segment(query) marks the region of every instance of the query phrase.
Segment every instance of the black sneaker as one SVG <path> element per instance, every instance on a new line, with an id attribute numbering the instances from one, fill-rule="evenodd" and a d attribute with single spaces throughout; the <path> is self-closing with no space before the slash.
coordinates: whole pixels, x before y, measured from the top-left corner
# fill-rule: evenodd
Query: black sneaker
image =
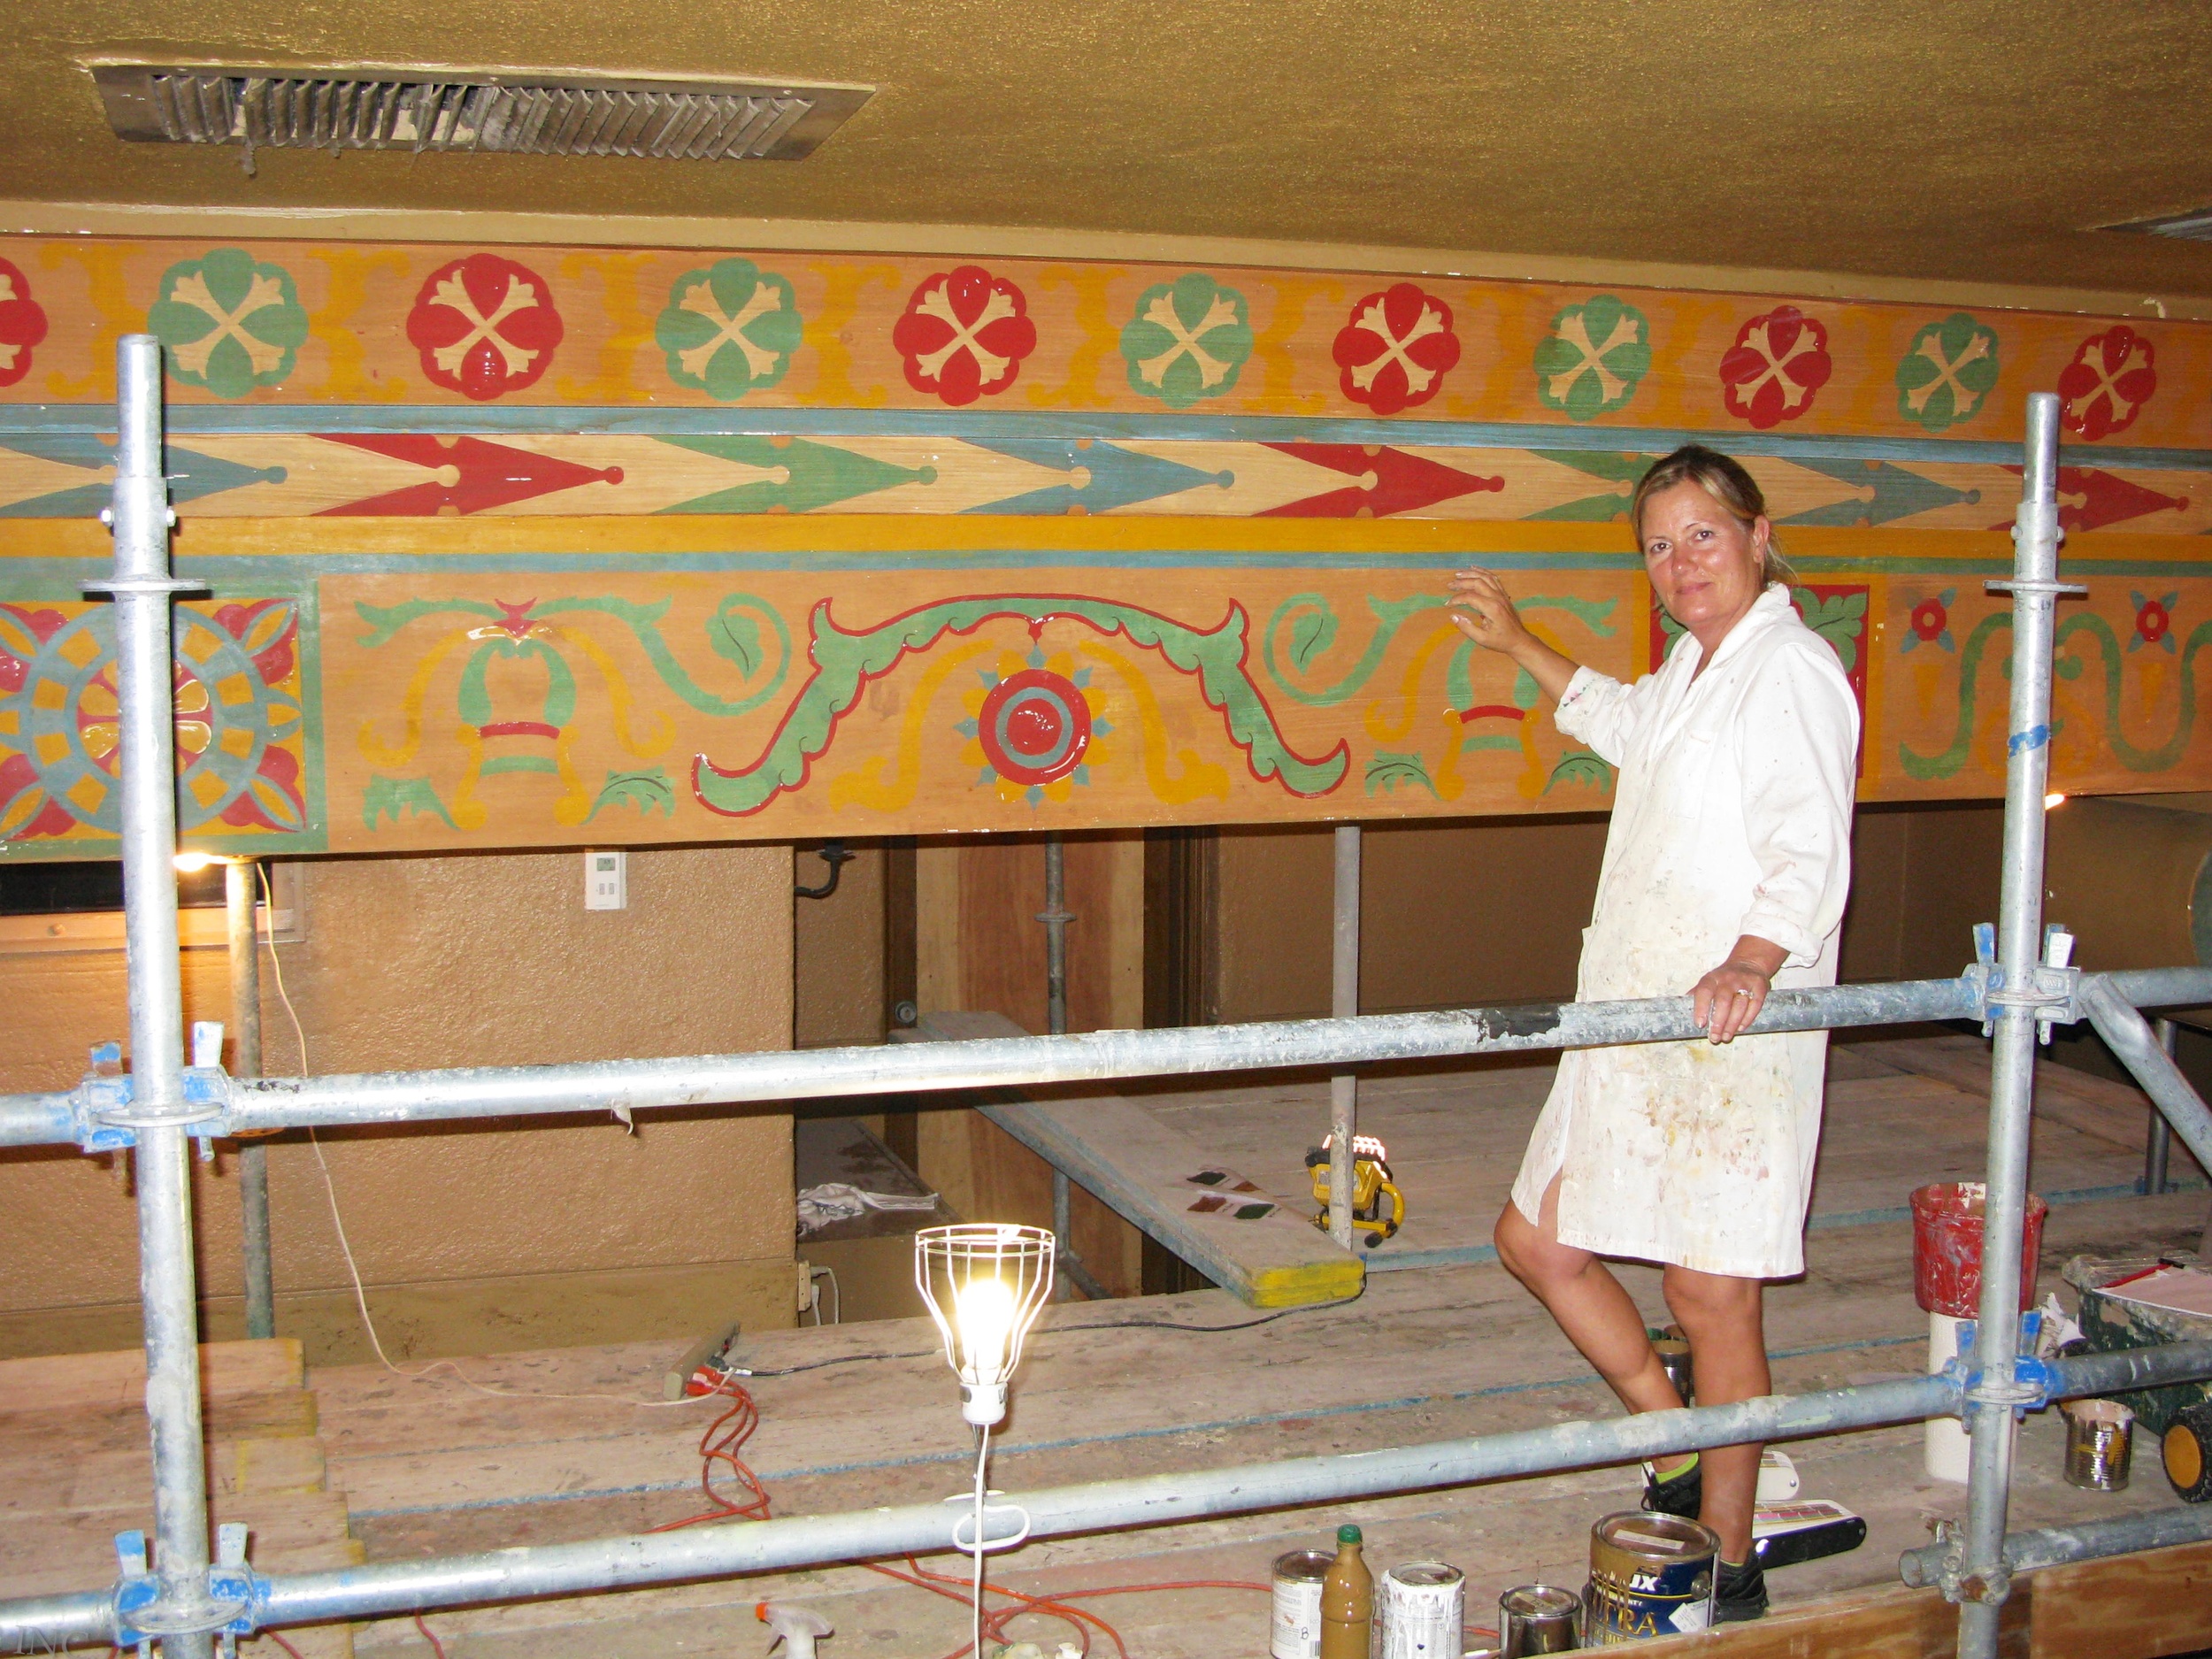
<path id="1" fill-rule="evenodd" d="M 1646 1464 L 1646 1482 L 1641 1506 L 1644 1509 L 1697 1521 L 1701 1515 L 1702 1493 L 1701 1462 L 1662 1481 L 1650 1464 Z"/>
<path id="2" fill-rule="evenodd" d="M 1752 1621 L 1763 1617 L 1769 1608 L 1763 1569 L 1754 1558 L 1741 1564 L 1717 1563 L 1713 1608 L 1714 1624 Z"/>

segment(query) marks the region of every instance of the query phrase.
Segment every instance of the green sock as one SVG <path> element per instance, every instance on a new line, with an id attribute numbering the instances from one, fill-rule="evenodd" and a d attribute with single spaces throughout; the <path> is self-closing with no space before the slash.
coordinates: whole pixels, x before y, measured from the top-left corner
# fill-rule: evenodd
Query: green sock
<path id="1" fill-rule="evenodd" d="M 1679 1479 L 1694 1471 L 1699 1466 L 1699 1455 L 1694 1452 L 1687 1462 L 1671 1471 L 1655 1471 L 1655 1480 L 1659 1483 L 1663 1483 Z"/>

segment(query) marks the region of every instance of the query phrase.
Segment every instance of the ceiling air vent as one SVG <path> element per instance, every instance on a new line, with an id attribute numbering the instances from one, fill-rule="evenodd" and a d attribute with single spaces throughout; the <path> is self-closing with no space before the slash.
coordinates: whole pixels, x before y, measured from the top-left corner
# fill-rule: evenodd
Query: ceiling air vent
<path id="1" fill-rule="evenodd" d="M 695 159 L 797 159 L 807 155 L 872 95 L 872 87 L 766 82 L 633 81 L 504 73 L 428 74 L 423 72 L 98 65 L 92 69 L 114 132 L 129 140 L 277 149 L 365 150 L 624 156 Z"/>

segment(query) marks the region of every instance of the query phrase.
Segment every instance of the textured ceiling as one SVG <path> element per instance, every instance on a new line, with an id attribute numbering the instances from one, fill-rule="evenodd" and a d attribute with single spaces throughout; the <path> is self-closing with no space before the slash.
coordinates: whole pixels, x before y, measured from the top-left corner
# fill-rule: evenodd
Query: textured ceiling
<path id="1" fill-rule="evenodd" d="M 747 218 L 1032 227 L 1399 247 L 2200 295 L 2212 293 L 2212 248 L 2092 228 L 2212 202 L 2212 4 L 2156 0 L 2088 6 L 1780 0 L 1266 1 L 761 0 L 611 4 L 603 0 L 187 0 L 160 7 L 73 0 L 0 0 L 12 49 L 0 62 L 0 195 L 18 201 Z M 810 160 L 785 165 L 262 151 L 249 179 L 235 150 L 125 144 L 109 134 L 83 61 L 101 55 L 173 60 L 527 66 L 676 75 L 741 75 L 874 82 L 879 96 Z"/>

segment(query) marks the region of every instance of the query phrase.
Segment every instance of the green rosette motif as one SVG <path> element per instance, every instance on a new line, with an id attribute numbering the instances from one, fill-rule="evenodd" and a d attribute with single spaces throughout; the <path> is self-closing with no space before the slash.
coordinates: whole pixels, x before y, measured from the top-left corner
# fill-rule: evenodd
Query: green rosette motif
<path id="1" fill-rule="evenodd" d="M 1601 294 L 1582 304 L 1566 307 L 1557 313 L 1532 357 L 1539 396 L 1543 404 L 1579 423 L 1623 407 L 1632 400 L 1652 360 L 1650 326 L 1645 314 L 1615 296 Z"/>
<path id="2" fill-rule="evenodd" d="M 309 316 L 298 298 L 292 277 L 280 265 L 261 263 L 242 249 L 219 249 L 171 266 L 163 275 L 147 319 L 148 328 L 163 341 L 170 376 L 230 400 L 246 396 L 257 388 L 278 386 L 288 377 L 310 332 Z"/>
<path id="3" fill-rule="evenodd" d="M 783 276 L 762 271 L 747 259 L 732 258 L 682 274 L 671 288 L 670 301 L 657 320 L 656 342 L 665 354 L 668 373 L 676 383 L 726 403 L 777 385 L 785 375 L 802 339 L 803 323 L 792 284 Z"/>
<path id="4" fill-rule="evenodd" d="M 1179 410 L 1231 391 L 1255 346 L 1248 306 L 1242 294 L 1199 272 L 1146 289 L 1138 298 L 1133 319 L 1122 328 L 1119 343 L 1132 388 L 1155 399 Z"/>
<path id="5" fill-rule="evenodd" d="M 1921 328 L 1900 361 L 1895 374 L 1901 415 L 1932 434 L 1969 419 L 1978 411 L 1999 378 L 1999 340 L 1996 333 L 1967 313 L 1958 312 Z"/>

